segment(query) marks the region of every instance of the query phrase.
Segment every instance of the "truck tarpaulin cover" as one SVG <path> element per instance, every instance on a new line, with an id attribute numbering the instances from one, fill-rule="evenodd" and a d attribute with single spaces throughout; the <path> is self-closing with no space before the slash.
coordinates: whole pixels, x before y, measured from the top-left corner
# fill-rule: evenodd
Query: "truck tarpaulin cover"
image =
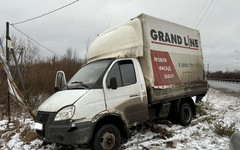
<path id="1" fill-rule="evenodd" d="M 87 56 L 88 62 L 104 58 L 116 58 L 133 57 L 138 58 L 142 68 L 147 88 L 148 87 L 153 87 L 158 89 L 162 89 L 185 85 L 189 85 L 190 86 L 201 83 L 206 81 L 203 64 L 202 55 L 202 51 L 199 31 L 173 23 L 143 14 L 126 23 L 112 27 L 99 35 L 96 38 L 89 48 Z"/>
<path id="2" fill-rule="evenodd" d="M 93 42 L 88 50 L 87 57 L 88 62 L 91 61 L 103 58 L 124 57 L 136 57 L 143 56 L 143 44 L 142 29 L 141 22 L 139 19 L 135 19 L 126 23 L 119 25 L 113 27 L 98 35 L 96 39 Z"/>
<path id="3" fill-rule="evenodd" d="M 202 58 L 202 49 L 201 44 L 200 35 L 199 31 L 173 23 L 156 18 L 143 14 L 137 17 L 141 19 L 143 25 L 144 43 L 144 59 L 139 59 L 144 73 L 148 72 L 150 74 L 145 74 L 145 79 L 148 87 L 150 83 L 150 85 L 156 88 L 164 88 L 176 86 L 184 84 L 193 84 L 202 82 L 206 82 L 203 63 Z"/>

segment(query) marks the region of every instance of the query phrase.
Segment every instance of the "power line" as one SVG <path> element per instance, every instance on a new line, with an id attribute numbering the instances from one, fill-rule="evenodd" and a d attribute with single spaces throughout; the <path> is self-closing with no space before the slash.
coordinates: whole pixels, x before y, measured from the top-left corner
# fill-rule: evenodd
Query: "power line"
<path id="1" fill-rule="evenodd" d="M 19 32 L 24 35 L 31 40 L 40 46 L 54 54 L 59 56 L 62 57 L 62 56 L 56 53 L 50 49 L 40 43 L 26 34 L 17 28 L 12 24 L 10 24 L 11 26 Z"/>
<path id="2" fill-rule="evenodd" d="M 240 51 L 236 50 L 235 51 L 235 52 L 240 54 Z"/>
<path id="3" fill-rule="evenodd" d="M 62 9 L 71 5 L 77 2 L 78 1 L 80 0 L 76 0 L 72 2 L 61 7 L 46 13 L 32 18 L 22 21 L 10 24 L 13 25 L 11 26 L 23 23 L 34 20 L 39 18 L 50 14 Z"/>
<path id="4" fill-rule="evenodd" d="M 195 18 L 193 23 L 192 26 L 196 26 L 196 24 L 198 20 L 199 17 L 201 17 L 201 15 L 203 12 L 205 8 L 205 7 L 209 1 L 207 0 L 206 0 L 198 16 L 196 17 Z"/>
<path id="5" fill-rule="evenodd" d="M 203 24 L 199 24 L 199 28 L 203 25 L 210 15 L 214 9 L 216 5 L 219 1 L 220 0 L 216 0 L 215 4 L 213 6 L 209 11 L 209 12 L 202 23 Z"/>
<path id="6" fill-rule="evenodd" d="M 207 8 L 200 19 L 199 22 L 198 22 L 196 27 L 199 27 L 200 24 L 208 11 L 208 10 L 212 4 L 214 0 L 211 0 L 211 1 Z"/>

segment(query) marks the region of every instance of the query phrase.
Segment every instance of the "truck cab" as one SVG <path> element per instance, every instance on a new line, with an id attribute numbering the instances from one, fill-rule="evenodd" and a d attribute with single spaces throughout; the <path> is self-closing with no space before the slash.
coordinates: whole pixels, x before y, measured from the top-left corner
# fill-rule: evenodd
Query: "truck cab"
<path id="1" fill-rule="evenodd" d="M 146 89 L 144 79 L 140 65 L 137 59 L 132 58 L 116 59 L 112 59 L 104 59 L 91 62 L 83 66 L 70 80 L 62 90 L 57 92 L 45 101 L 39 108 L 37 114 L 36 121 L 41 127 L 37 129 L 38 136 L 47 142 L 60 143 L 68 145 L 74 145 L 85 144 L 91 142 L 92 137 L 95 136 L 92 142 L 103 144 L 102 147 L 111 147 L 111 142 L 106 144 L 105 140 L 119 142 L 120 137 L 127 137 L 127 133 L 126 129 L 135 126 L 148 120 L 148 103 Z M 113 134 L 108 131 L 109 127 L 117 133 Z M 98 133 L 100 128 L 104 127 L 103 131 Z M 102 139 L 103 137 L 103 142 L 96 142 Z"/>

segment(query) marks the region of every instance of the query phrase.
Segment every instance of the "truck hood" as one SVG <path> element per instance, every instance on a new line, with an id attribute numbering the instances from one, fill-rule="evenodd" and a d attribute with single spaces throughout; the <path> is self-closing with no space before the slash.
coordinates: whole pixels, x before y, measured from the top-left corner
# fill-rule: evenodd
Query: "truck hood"
<path id="1" fill-rule="evenodd" d="M 87 93 L 90 90 L 67 90 L 63 91 L 60 91 L 54 94 L 42 103 L 38 109 L 38 111 L 55 112 L 56 112 L 60 109 L 68 105 L 72 105 L 74 103 Z"/>

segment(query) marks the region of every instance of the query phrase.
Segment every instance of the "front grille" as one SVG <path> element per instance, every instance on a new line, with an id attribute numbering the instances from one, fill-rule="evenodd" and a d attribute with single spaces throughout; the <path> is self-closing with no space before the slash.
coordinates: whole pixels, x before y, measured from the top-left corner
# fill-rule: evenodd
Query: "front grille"
<path id="1" fill-rule="evenodd" d="M 49 112 L 46 112 L 38 111 L 36 117 L 36 122 L 42 123 L 43 125 L 43 130 L 36 130 L 36 131 L 38 135 L 39 136 L 43 138 L 45 137 L 45 131 L 47 124 L 49 124 L 51 121 L 52 117 L 54 117 L 54 114 Z"/>
<path id="2" fill-rule="evenodd" d="M 38 121 L 42 123 L 46 123 L 48 120 L 50 114 L 45 112 L 37 112 L 36 121 Z"/>

